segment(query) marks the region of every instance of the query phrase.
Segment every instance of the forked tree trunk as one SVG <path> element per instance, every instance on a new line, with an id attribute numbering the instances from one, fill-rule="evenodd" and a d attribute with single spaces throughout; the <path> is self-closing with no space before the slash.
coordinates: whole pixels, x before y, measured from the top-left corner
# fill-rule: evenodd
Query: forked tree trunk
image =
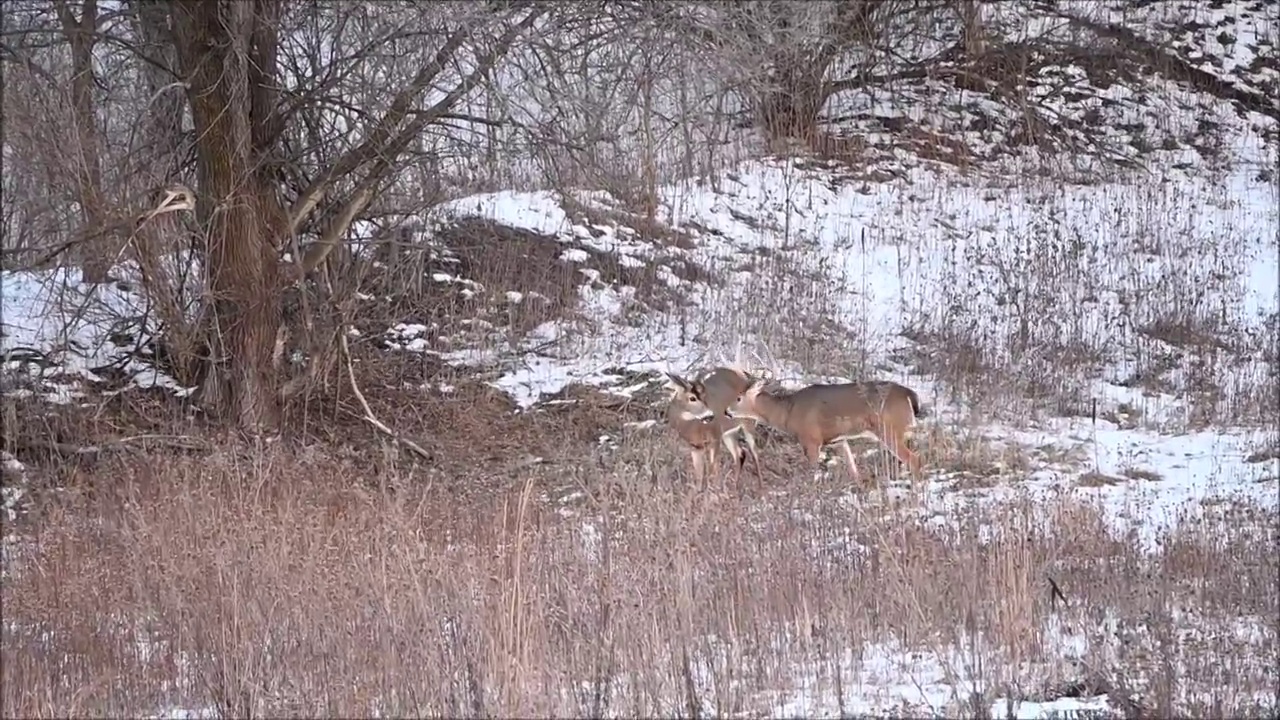
<path id="1" fill-rule="evenodd" d="M 821 107 L 821 102 L 814 93 L 799 89 L 777 90 L 767 95 L 760 104 L 759 114 L 762 125 L 770 140 L 794 139 L 808 141 L 814 136 Z"/>
<path id="2" fill-rule="evenodd" d="M 175 33 L 195 126 L 201 200 L 212 205 L 207 233 L 209 286 L 212 297 L 209 365 L 197 395 L 206 408 L 236 422 L 242 430 L 256 432 L 272 428 L 278 421 L 277 379 L 272 367 L 272 352 L 281 317 L 281 288 L 271 219 L 282 214 L 275 196 L 255 172 L 260 155 L 253 142 L 249 59 L 255 3 L 236 0 L 200 0 L 174 3 Z"/>
<path id="3" fill-rule="evenodd" d="M 279 410 L 278 377 L 272 366 L 274 344 L 281 324 L 283 276 L 277 269 L 277 247 L 314 210 L 334 180 L 366 169 L 317 245 L 319 261 L 338 244 L 353 218 L 367 207 L 377 186 L 386 179 L 411 142 L 482 82 L 520 34 L 530 29 L 548 10 L 535 4 L 510 3 L 518 21 L 509 25 L 495 43 L 478 56 L 475 67 L 448 92 L 426 110 L 414 110 L 460 48 L 472 38 L 476 27 L 469 20 L 449 35 L 436 54 L 394 98 L 365 141 L 350 150 L 316 178 L 287 213 L 282 206 L 270 178 L 271 148 L 277 144 L 282 122 L 275 106 L 277 34 L 284 7 L 282 0 L 174 0 L 169 3 L 181 71 L 193 112 L 200 180 L 201 217 L 207 217 L 209 287 L 213 297 L 210 324 L 211 361 L 198 396 L 209 407 L 237 420 L 244 430 L 257 431 L 276 422 Z"/>
<path id="4" fill-rule="evenodd" d="M 962 41 L 961 45 L 968 61 L 973 62 L 980 58 L 986 51 L 986 41 L 983 23 L 981 6 L 974 0 L 960 0 L 957 7 L 961 22 Z"/>
<path id="5" fill-rule="evenodd" d="M 226 197 L 227 206 L 214 209 L 209 230 L 209 282 L 214 301 L 209 315 L 211 359 L 198 391 L 203 406 L 235 421 L 243 430 L 256 431 L 272 428 L 278 420 L 277 375 L 272 361 L 276 337 L 281 320 L 281 288 L 273 240 L 262 218 L 268 213 L 258 209 L 271 199 L 225 186 L 226 178 L 233 172 L 229 164 L 209 170 L 205 186 L 216 196 Z"/>
<path id="6" fill-rule="evenodd" d="M 813 42 L 797 42 L 794 38 L 766 41 L 764 58 L 773 72 L 772 87 L 758 99 L 756 108 L 761 125 L 771 140 L 797 139 L 808 142 L 815 140 L 818 118 L 832 92 L 832 86 L 827 80 L 827 74 L 841 54 L 856 46 L 868 47 L 875 37 L 873 17 L 885 0 L 859 0 L 834 4 L 834 14 Z M 798 6 L 768 3 L 767 22 L 771 30 L 779 30 L 787 34 L 801 24 L 792 12 L 806 12 Z"/>
<path id="7" fill-rule="evenodd" d="M 824 81 L 825 67 L 815 67 L 803 57 L 791 52 L 781 52 L 771 61 L 775 73 L 773 87 L 760 99 L 757 111 L 761 125 L 771 140 L 795 139 L 807 141 L 813 138 L 821 110 L 827 99 Z"/>

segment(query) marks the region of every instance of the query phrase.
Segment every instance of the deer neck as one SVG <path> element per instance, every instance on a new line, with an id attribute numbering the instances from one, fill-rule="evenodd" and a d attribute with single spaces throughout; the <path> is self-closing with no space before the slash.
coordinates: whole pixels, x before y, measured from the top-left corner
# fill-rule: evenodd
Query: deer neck
<path id="1" fill-rule="evenodd" d="M 756 398 L 754 406 L 757 413 L 764 422 L 777 428 L 789 431 L 793 431 L 789 425 L 793 408 L 793 398 L 789 395 L 777 395 L 761 392 Z"/>

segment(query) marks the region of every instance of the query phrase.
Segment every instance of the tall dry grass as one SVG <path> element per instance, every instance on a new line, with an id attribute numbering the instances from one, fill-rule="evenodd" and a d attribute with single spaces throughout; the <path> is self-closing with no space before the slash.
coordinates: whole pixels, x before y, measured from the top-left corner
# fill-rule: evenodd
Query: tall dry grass
<path id="1" fill-rule="evenodd" d="M 666 437 L 625 445 L 617 454 L 511 481 L 507 491 L 463 500 L 418 483 L 388 483 L 357 461 L 285 446 L 249 453 L 226 446 L 211 458 L 125 457 L 102 461 L 88 482 L 44 497 L 33 515 L 5 532 L 17 538 L 5 561 L 1 701 L 6 717 L 136 716 L 169 708 L 216 708 L 222 717 L 293 716 L 609 717 L 768 714 L 802 686 L 824 703 L 850 708 L 875 691 L 857 658 L 884 647 L 938 658 L 943 675 L 961 688 L 937 710 L 956 717 L 1000 697 L 1044 698 L 1066 693 L 1111 692 L 1150 714 L 1218 709 L 1235 717 L 1256 714 L 1275 681 L 1278 598 L 1273 515 L 1242 506 L 1205 518 L 1186 517 L 1152 556 L 1105 524 L 1099 509 L 1069 498 L 988 508 L 959 505 L 942 520 L 866 499 L 855 507 L 795 478 L 742 499 L 701 495 L 675 467 L 685 459 Z M 552 481 L 577 482 L 584 500 L 571 508 L 542 498 Z M 1067 607 L 1050 602 L 1049 577 L 1067 593 Z"/>

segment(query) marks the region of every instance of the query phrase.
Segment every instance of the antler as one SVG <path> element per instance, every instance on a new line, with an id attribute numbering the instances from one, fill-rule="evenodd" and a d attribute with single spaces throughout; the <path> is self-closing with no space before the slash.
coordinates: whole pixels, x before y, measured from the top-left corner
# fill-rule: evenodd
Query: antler
<path id="1" fill-rule="evenodd" d="M 158 215 L 174 212 L 194 210 L 196 206 L 194 194 L 188 187 L 182 184 L 173 184 L 164 189 L 162 200 L 152 209 L 141 215 L 137 221 L 139 225 Z"/>

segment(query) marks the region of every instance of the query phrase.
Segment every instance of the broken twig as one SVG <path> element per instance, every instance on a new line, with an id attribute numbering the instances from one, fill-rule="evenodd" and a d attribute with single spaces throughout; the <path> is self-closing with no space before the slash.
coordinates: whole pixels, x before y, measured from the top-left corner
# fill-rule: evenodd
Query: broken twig
<path id="1" fill-rule="evenodd" d="M 399 435 L 376 417 L 362 392 L 356 379 L 346 331 L 344 327 L 340 333 L 340 343 L 346 366 L 351 387 L 364 413 L 363 419 L 375 428 L 422 458 L 429 461 L 433 459 L 431 455 L 419 445 L 412 441 Z"/>

